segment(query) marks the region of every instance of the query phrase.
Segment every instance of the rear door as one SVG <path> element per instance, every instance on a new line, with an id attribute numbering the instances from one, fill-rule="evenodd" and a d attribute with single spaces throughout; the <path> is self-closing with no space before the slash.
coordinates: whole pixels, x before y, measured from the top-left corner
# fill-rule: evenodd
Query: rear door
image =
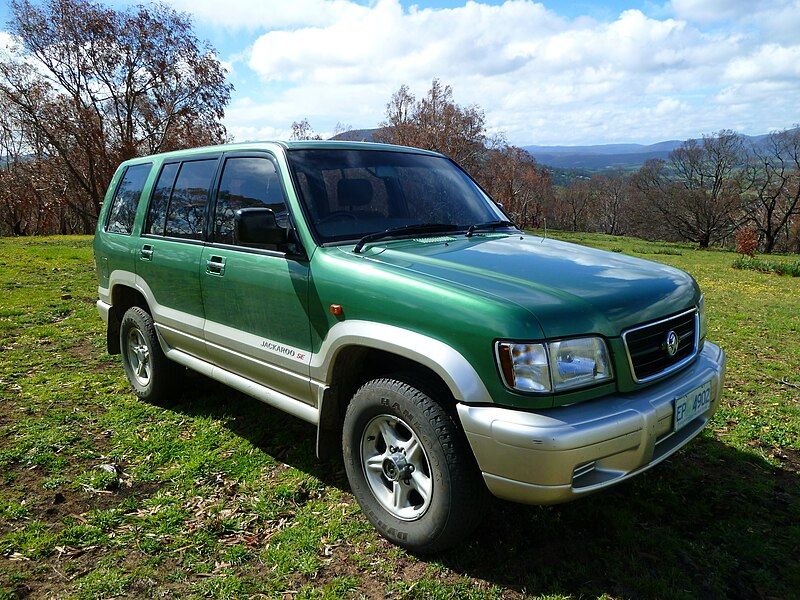
<path id="1" fill-rule="evenodd" d="M 221 367 L 295 398 L 307 401 L 309 394 L 308 369 L 310 349 L 310 326 L 307 312 L 308 262 L 290 258 L 278 247 L 253 248 L 237 245 L 234 239 L 234 215 L 237 209 L 248 207 L 266 207 L 274 210 L 279 225 L 290 229 L 291 221 L 275 158 L 269 152 L 232 153 L 225 156 L 209 228 L 209 241 L 203 252 L 201 268 L 201 285 L 205 310 L 205 335 L 211 360 Z"/>
<path id="2" fill-rule="evenodd" d="M 97 231 L 94 247 L 102 287 L 108 287 L 110 273 L 117 270 L 131 273 L 135 272 L 135 256 L 138 249 L 138 237 L 133 235 L 137 212 L 153 166 L 152 162 L 129 165 L 115 176 L 112 186 L 115 186 L 113 195 Z"/>
<path id="3" fill-rule="evenodd" d="M 216 154 L 183 160 L 168 161 L 163 164 L 152 193 L 146 221 L 136 259 L 138 276 L 150 296 L 151 308 L 160 333 L 166 342 L 171 346 L 202 358 L 208 358 L 203 337 L 204 314 L 200 283 L 200 268 L 204 239 L 204 229 L 210 192 L 218 165 L 220 156 Z"/>

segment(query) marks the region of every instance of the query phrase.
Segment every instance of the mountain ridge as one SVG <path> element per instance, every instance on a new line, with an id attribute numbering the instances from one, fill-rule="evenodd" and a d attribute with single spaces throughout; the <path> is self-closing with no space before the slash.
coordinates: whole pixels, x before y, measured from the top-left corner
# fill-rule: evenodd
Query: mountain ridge
<path id="1" fill-rule="evenodd" d="M 530 154 L 543 166 L 559 169 L 581 169 L 591 171 L 599 171 L 611 169 L 631 170 L 642 166 L 647 160 L 658 159 L 666 160 L 671 152 L 683 144 L 685 140 L 670 139 L 650 144 L 626 143 L 617 143 L 569 146 L 565 145 L 526 145 L 520 147 Z M 378 128 L 350 130 L 332 137 L 335 140 L 364 141 L 373 141 Z M 769 134 L 749 135 L 742 136 L 748 141 L 755 144 L 762 143 Z"/>

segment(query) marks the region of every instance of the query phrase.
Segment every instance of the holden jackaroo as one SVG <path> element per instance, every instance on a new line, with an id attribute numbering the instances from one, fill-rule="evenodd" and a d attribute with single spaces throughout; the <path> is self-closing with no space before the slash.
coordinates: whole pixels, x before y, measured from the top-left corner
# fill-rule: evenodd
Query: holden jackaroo
<path id="1" fill-rule="evenodd" d="M 706 338 L 703 296 L 692 276 L 665 265 L 531 235 L 520 230 L 458 165 L 438 153 L 381 144 L 302 141 L 215 146 L 140 158 L 121 164 L 107 192 L 94 243 L 99 285 L 98 311 L 107 324 L 108 351 L 119 354 L 134 393 L 150 402 L 167 399 L 185 366 L 313 424 L 320 459 L 341 452 L 352 491 L 369 520 L 389 540 L 418 552 L 435 552 L 459 542 L 479 522 L 488 494 L 523 503 L 542 504 L 573 500 L 628 479 L 669 457 L 700 432 L 720 404 L 726 355 Z"/>

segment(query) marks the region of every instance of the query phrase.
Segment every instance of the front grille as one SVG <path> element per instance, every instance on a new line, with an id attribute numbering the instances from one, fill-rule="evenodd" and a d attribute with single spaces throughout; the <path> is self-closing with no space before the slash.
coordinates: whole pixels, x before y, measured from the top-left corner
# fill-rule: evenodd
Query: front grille
<path id="1" fill-rule="evenodd" d="M 697 352 L 697 310 L 690 310 L 659 321 L 630 329 L 623 333 L 623 337 L 634 378 L 637 382 L 646 382 L 676 370 L 691 360 Z M 670 331 L 675 331 L 679 340 L 677 350 L 671 357 L 667 348 L 667 339 Z"/>

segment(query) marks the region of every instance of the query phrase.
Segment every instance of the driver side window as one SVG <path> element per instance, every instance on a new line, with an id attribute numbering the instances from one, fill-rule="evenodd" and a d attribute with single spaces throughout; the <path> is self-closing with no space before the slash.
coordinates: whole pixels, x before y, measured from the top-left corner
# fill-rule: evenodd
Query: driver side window
<path id="1" fill-rule="evenodd" d="M 217 195 L 214 219 L 214 242 L 234 245 L 234 215 L 238 209 L 253 207 L 272 209 L 280 226 L 285 228 L 289 227 L 288 211 L 284 194 L 275 165 L 268 157 L 233 157 L 226 159 Z"/>

